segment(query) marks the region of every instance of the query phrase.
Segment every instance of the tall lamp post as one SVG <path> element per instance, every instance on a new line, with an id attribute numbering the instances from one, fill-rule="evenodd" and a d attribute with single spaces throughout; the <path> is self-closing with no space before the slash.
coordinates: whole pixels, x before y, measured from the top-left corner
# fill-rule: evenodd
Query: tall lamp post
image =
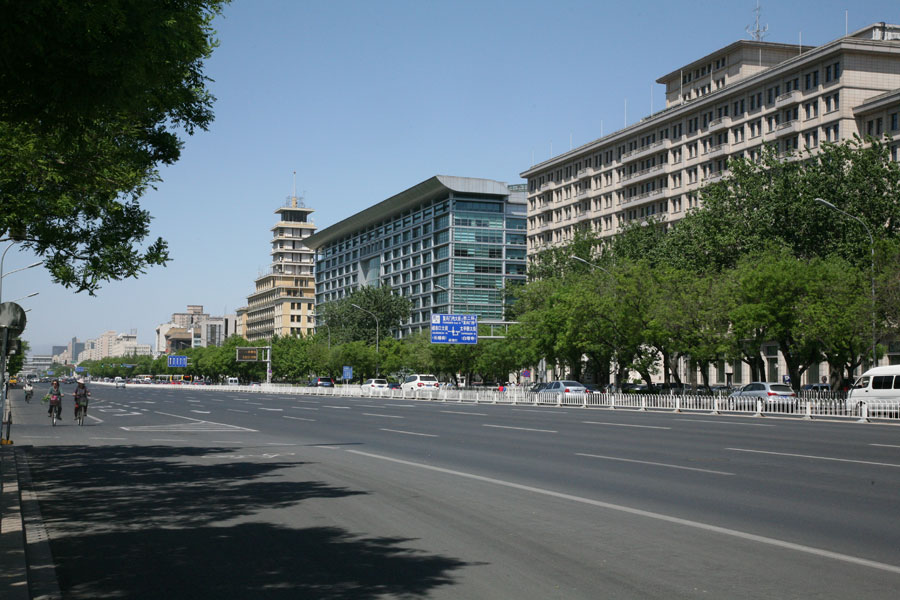
<path id="1" fill-rule="evenodd" d="M 870 228 L 864 220 L 837 207 L 833 204 L 821 198 L 815 198 L 814 201 L 836 211 L 841 214 L 858 222 L 865 228 L 870 240 L 870 271 L 871 285 L 872 307 L 872 356 L 873 360 L 872 367 L 877 366 L 877 353 L 876 308 L 875 273 L 874 266 L 875 258 L 874 239 Z"/>
<path id="2" fill-rule="evenodd" d="M 614 381 L 617 393 L 620 389 L 620 373 L 619 373 L 617 356 L 618 346 L 614 338 L 614 355 L 613 359 L 614 363 Z M 599 270 L 612 277 L 612 273 L 604 268 L 575 255 L 570 255 L 570 258 L 574 260 L 582 263 L 594 270 Z M 614 332 L 614 336 L 617 336 L 616 325 L 617 324 L 613 323 Z"/>
<path id="3" fill-rule="evenodd" d="M 351 306 L 366 313 L 370 315 L 375 319 L 376 325 L 376 376 L 380 375 L 379 366 L 379 321 L 377 317 L 374 312 L 368 310 L 363 308 L 356 304 L 351 304 Z"/>

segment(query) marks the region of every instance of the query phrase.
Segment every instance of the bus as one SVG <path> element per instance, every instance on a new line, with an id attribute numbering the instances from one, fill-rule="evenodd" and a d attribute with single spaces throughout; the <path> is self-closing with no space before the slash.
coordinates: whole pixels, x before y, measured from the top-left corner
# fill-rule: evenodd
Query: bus
<path id="1" fill-rule="evenodd" d="M 193 380 L 193 375 L 181 375 L 177 374 L 173 375 L 165 374 L 155 375 L 155 382 L 158 384 L 175 384 L 173 385 L 185 384 L 190 385 Z"/>

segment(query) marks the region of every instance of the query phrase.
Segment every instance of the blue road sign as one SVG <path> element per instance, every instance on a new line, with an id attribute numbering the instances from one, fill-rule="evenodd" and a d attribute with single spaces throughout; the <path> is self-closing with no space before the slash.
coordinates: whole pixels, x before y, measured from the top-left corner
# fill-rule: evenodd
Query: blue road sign
<path id="1" fill-rule="evenodd" d="M 80 366 L 76 366 L 75 371 L 80 373 L 85 371 L 84 367 Z"/>
<path id="2" fill-rule="evenodd" d="M 342 379 L 347 380 L 351 380 L 353 377 L 353 367 L 351 366 L 343 366 Z"/>
<path id="3" fill-rule="evenodd" d="M 172 355 L 168 357 L 167 366 L 176 368 L 179 367 L 187 367 L 187 356 L 181 355 Z"/>
<path id="4" fill-rule="evenodd" d="M 438 344 L 477 344 L 478 338 L 478 330 L 477 315 L 459 314 L 433 314 L 431 321 L 431 343 Z"/>

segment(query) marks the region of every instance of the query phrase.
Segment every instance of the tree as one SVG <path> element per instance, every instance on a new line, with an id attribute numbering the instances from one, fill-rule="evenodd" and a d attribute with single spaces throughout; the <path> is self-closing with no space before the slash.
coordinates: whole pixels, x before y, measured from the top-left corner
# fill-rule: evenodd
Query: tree
<path id="1" fill-rule="evenodd" d="M 136 277 L 151 265 L 165 265 L 168 260 L 167 244 L 160 237 L 143 250 L 140 245 L 149 233 L 150 213 L 140 207 L 139 198 L 159 180 L 158 166 L 177 162 L 183 143 L 176 132 L 192 135 L 196 129 L 206 130 L 213 119 L 213 97 L 206 88 L 203 64 L 215 46 L 211 22 L 227 0 L 182 0 L 178 2 L 51 0 L 0 0 L 0 20 L 5 26 L 0 41 L 0 192 L 0 241 L 15 240 L 41 257 L 56 283 L 93 294 L 104 281 Z"/>
<path id="2" fill-rule="evenodd" d="M 317 308 L 317 322 L 330 330 L 332 343 L 337 344 L 352 341 L 365 341 L 375 345 L 376 332 L 381 339 L 391 337 L 391 331 L 398 328 L 400 321 L 409 318 L 411 305 L 410 300 L 394 293 L 389 286 L 363 286 L 344 298 L 325 303 Z M 367 311 L 374 313 L 378 319 L 377 328 L 375 319 Z M 355 309 L 354 304 L 366 310 Z"/>

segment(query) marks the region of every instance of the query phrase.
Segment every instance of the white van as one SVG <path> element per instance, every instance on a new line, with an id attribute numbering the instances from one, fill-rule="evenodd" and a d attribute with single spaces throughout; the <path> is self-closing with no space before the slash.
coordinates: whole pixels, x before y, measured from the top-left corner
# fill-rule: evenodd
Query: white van
<path id="1" fill-rule="evenodd" d="M 239 384 L 239 379 L 235 377 L 228 377 L 227 380 L 226 385 L 231 386 L 238 386 Z"/>
<path id="2" fill-rule="evenodd" d="M 900 416 L 900 365 L 874 367 L 863 373 L 856 381 L 848 394 L 846 404 L 848 413 L 859 415 L 859 404 L 865 401 L 869 416 L 880 417 Z"/>

